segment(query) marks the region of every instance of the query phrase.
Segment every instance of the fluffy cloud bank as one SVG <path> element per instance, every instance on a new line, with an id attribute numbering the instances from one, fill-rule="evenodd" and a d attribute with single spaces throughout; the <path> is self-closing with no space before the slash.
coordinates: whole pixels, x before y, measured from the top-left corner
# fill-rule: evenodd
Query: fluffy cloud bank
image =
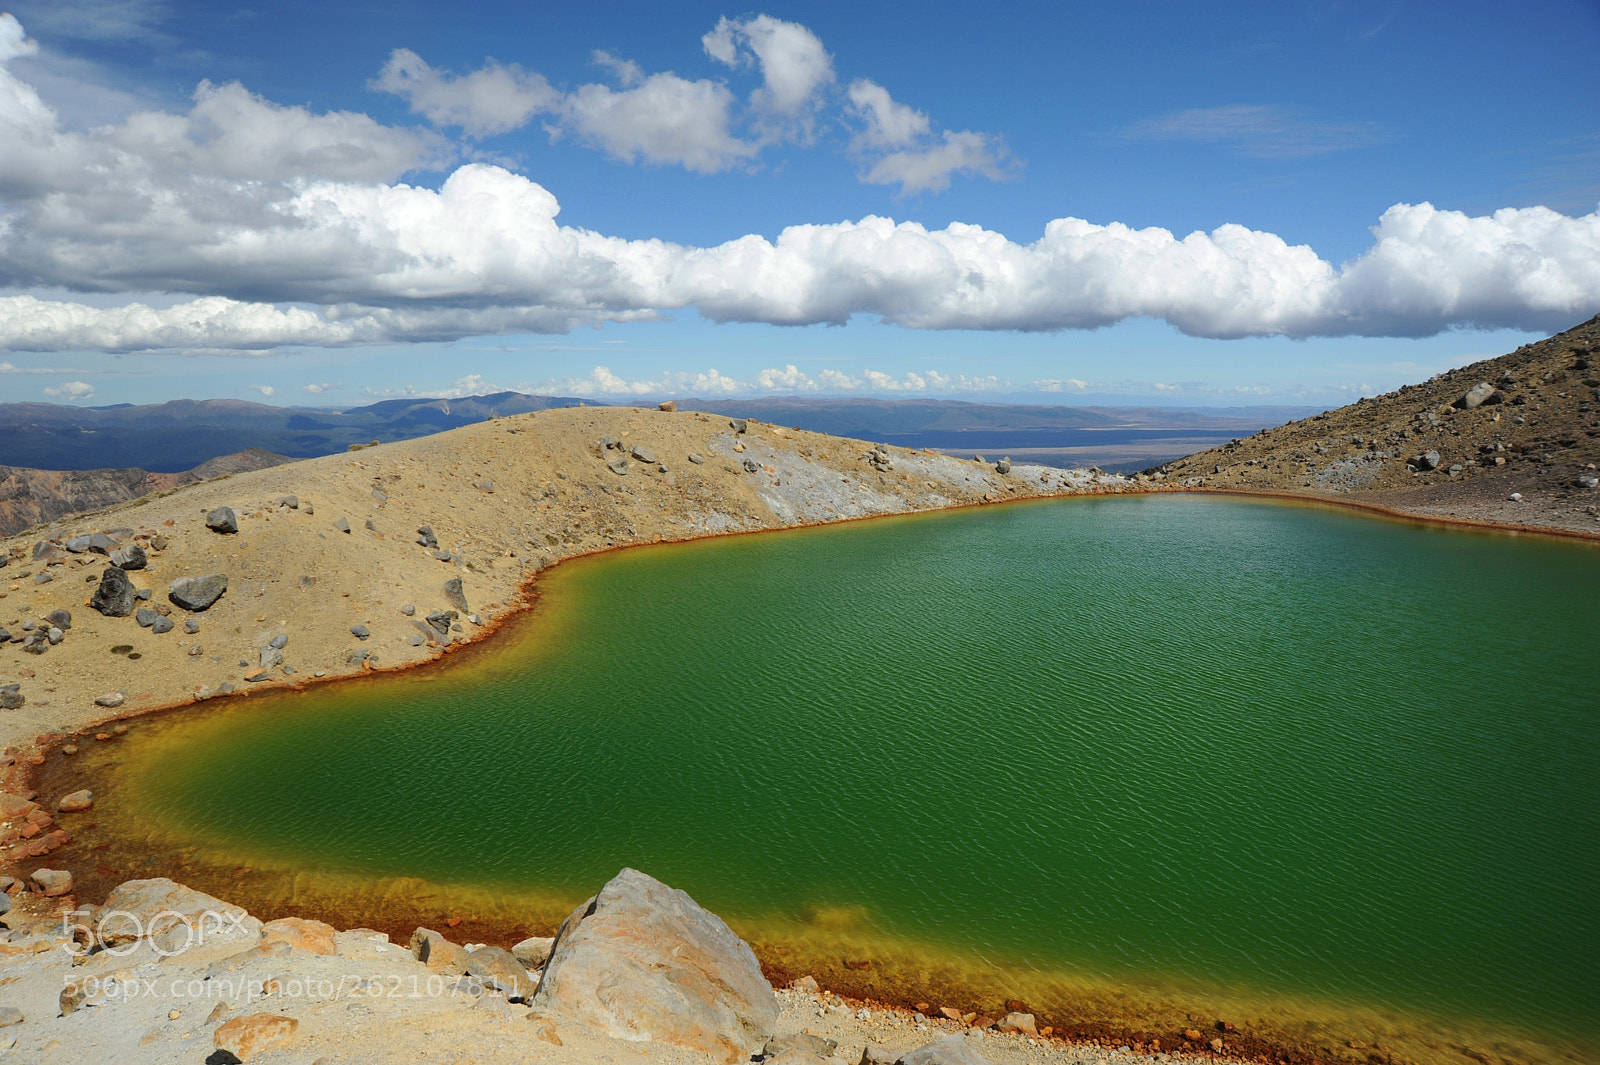
<path id="1" fill-rule="evenodd" d="M 436 189 L 396 183 L 400 174 L 440 157 L 433 135 L 383 126 L 366 116 L 277 106 L 236 86 L 201 86 L 187 115 L 147 112 L 90 132 L 67 132 L 34 91 L 2 65 L 29 47 L 14 17 L 0 17 L 0 288 L 58 287 L 103 293 L 168 291 L 195 297 L 173 307 L 100 307 L 22 295 L 0 297 L 0 350 L 268 349 L 288 345 L 338 346 L 520 332 L 560 333 L 581 326 L 692 309 L 713 320 L 785 324 L 842 323 L 859 314 L 909 328 L 1041 331 L 1101 327 L 1132 317 L 1159 318 L 1194 336 L 1426 335 L 1457 325 L 1553 330 L 1600 309 L 1600 212 L 1573 219 L 1541 207 L 1470 216 L 1425 204 L 1393 206 L 1379 219 L 1369 251 L 1339 267 L 1274 235 L 1233 225 L 1180 237 L 1166 230 L 1056 218 L 1030 244 L 959 222 L 938 230 L 885 218 L 788 227 L 774 241 L 754 234 L 711 247 L 618 238 L 559 224 L 556 196 L 526 177 L 484 163 L 461 166 Z M 769 71 L 759 104 L 778 122 L 801 123 L 827 68 L 803 40 L 768 38 L 750 21 L 708 38 L 707 50 Z M 983 145 L 960 146 L 874 85 L 851 87 L 874 148 L 915 153 L 943 147 L 978 167 Z M 527 74 L 507 68 L 499 73 L 532 100 L 541 90 Z M 478 91 L 470 86 L 427 104 L 447 112 Z M 902 181 L 935 181 L 908 163 Z M 405 77 L 428 84 L 414 66 Z"/>

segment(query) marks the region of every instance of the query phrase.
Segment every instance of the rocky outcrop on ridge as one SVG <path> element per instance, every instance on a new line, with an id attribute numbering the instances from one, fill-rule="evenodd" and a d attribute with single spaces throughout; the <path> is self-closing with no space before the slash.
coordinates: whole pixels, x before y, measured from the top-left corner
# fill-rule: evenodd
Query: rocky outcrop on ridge
<path id="1" fill-rule="evenodd" d="M 98 510 L 147 495 L 211 479 L 279 465 L 294 460 L 255 447 L 236 453 L 213 458 L 183 473 L 154 473 L 136 467 L 63 471 L 0 465 L 0 536 L 6 536 L 77 513 Z"/>
<path id="2" fill-rule="evenodd" d="M 1507 354 L 1436 375 L 1427 381 L 1262 432 L 1185 458 L 1141 475 L 1155 483 L 1203 489 L 1264 490 L 1369 503 L 1424 517 L 1454 518 L 1600 533 L 1600 320 L 1599 316 L 1574 328 Z"/>

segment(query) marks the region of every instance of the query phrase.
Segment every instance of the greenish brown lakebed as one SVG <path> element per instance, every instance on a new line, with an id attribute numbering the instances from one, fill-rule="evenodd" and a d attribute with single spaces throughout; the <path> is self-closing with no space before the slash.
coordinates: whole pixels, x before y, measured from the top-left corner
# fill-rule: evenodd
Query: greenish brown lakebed
<path id="1" fill-rule="evenodd" d="M 1599 948 L 1600 704 L 1593 681 L 1594 635 L 1600 631 L 1600 552 L 1588 545 L 1449 530 L 1259 501 L 1166 495 L 1047 502 L 617 552 L 560 566 L 542 576 L 537 606 L 487 647 L 437 668 L 169 713 L 140 723 L 106 766 L 98 744 L 69 772 L 102 794 L 95 827 L 74 833 L 102 850 L 104 881 L 167 874 L 266 911 L 336 913 L 397 932 L 408 919 L 464 916 L 463 939 L 542 929 L 624 864 L 684 888 L 751 939 L 774 972 L 816 971 L 832 986 L 885 998 L 934 997 L 992 1009 L 1013 996 L 1070 1027 L 1157 1037 L 1225 1014 L 1262 1043 L 1321 1057 L 1462 1060 L 1460 1047 L 1508 1060 L 1584 1059 L 1600 985 L 1589 962 Z"/>

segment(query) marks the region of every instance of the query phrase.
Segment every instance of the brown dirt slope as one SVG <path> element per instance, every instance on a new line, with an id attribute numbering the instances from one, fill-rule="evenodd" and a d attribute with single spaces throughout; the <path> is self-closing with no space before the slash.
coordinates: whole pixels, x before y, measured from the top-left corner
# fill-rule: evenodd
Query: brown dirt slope
<path id="1" fill-rule="evenodd" d="M 1202 489 L 1271 491 L 1368 503 L 1420 516 L 1550 527 L 1591 533 L 1600 532 L 1600 491 L 1594 484 L 1600 462 L 1600 320 L 1599 316 L 1553 337 L 1394 391 L 1204 451 L 1149 472 L 1158 483 Z M 1471 407 L 1466 395 L 1476 387 L 1489 398 Z"/>
<path id="2" fill-rule="evenodd" d="M 214 458 L 184 473 L 153 473 L 136 467 L 62 471 L 0 465 L 0 537 L 81 512 L 98 510 L 148 494 L 222 476 L 280 465 L 294 460 L 257 448 Z"/>

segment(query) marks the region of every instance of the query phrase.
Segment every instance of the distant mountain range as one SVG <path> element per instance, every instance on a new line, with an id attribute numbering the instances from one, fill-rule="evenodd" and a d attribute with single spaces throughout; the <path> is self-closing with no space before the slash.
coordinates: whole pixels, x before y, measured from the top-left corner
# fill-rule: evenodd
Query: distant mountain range
<path id="1" fill-rule="evenodd" d="M 580 399 L 505 392 L 477 398 L 389 400 L 346 410 L 282 407 L 237 400 L 178 400 L 156 405 L 124 405 L 85 408 L 43 403 L 0 404 L 0 464 L 56 470 L 86 470 L 114 466 L 164 473 L 184 472 L 210 459 L 254 448 L 293 458 L 313 457 L 345 450 L 352 444 L 415 438 L 500 416 L 583 403 Z"/>
<path id="2" fill-rule="evenodd" d="M 589 403 L 579 398 L 503 393 L 462 398 L 389 400 L 349 409 L 279 407 L 239 400 L 177 401 L 154 405 L 123 405 L 88 408 L 39 403 L 0 404 L 0 535 L 214 476 L 343 451 L 353 445 L 415 438 L 501 416 Z M 1151 407 L 1129 408 L 969 403 L 943 400 L 769 397 L 743 400 L 688 399 L 679 406 L 911 448 L 932 447 L 957 453 L 981 453 L 1058 466 L 1098 466 L 1114 473 L 1148 468 L 1317 410 L 1281 407 L 1247 407 L 1201 411 Z"/>
<path id="3" fill-rule="evenodd" d="M 45 403 L 0 404 L 0 464 L 55 471 L 134 467 L 158 473 L 184 472 L 210 459 L 254 448 L 296 459 L 344 451 L 352 444 L 410 439 L 500 416 L 593 402 L 576 398 L 503 392 L 466 398 L 389 400 L 350 409 L 280 407 L 238 400 L 180 400 L 154 405 L 123 405 L 87 408 Z M 744 400 L 688 399 L 679 405 L 821 432 L 913 447 L 1031 451 L 1201 440 L 1209 442 L 1171 452 L 1172 457 L 1311 413 L 1321 408 L 1247 407 L 1202 411 L 1152 407 L 1131 408 L 993 404 L 924 399 L 903 400 L 775 397 Z"/>

